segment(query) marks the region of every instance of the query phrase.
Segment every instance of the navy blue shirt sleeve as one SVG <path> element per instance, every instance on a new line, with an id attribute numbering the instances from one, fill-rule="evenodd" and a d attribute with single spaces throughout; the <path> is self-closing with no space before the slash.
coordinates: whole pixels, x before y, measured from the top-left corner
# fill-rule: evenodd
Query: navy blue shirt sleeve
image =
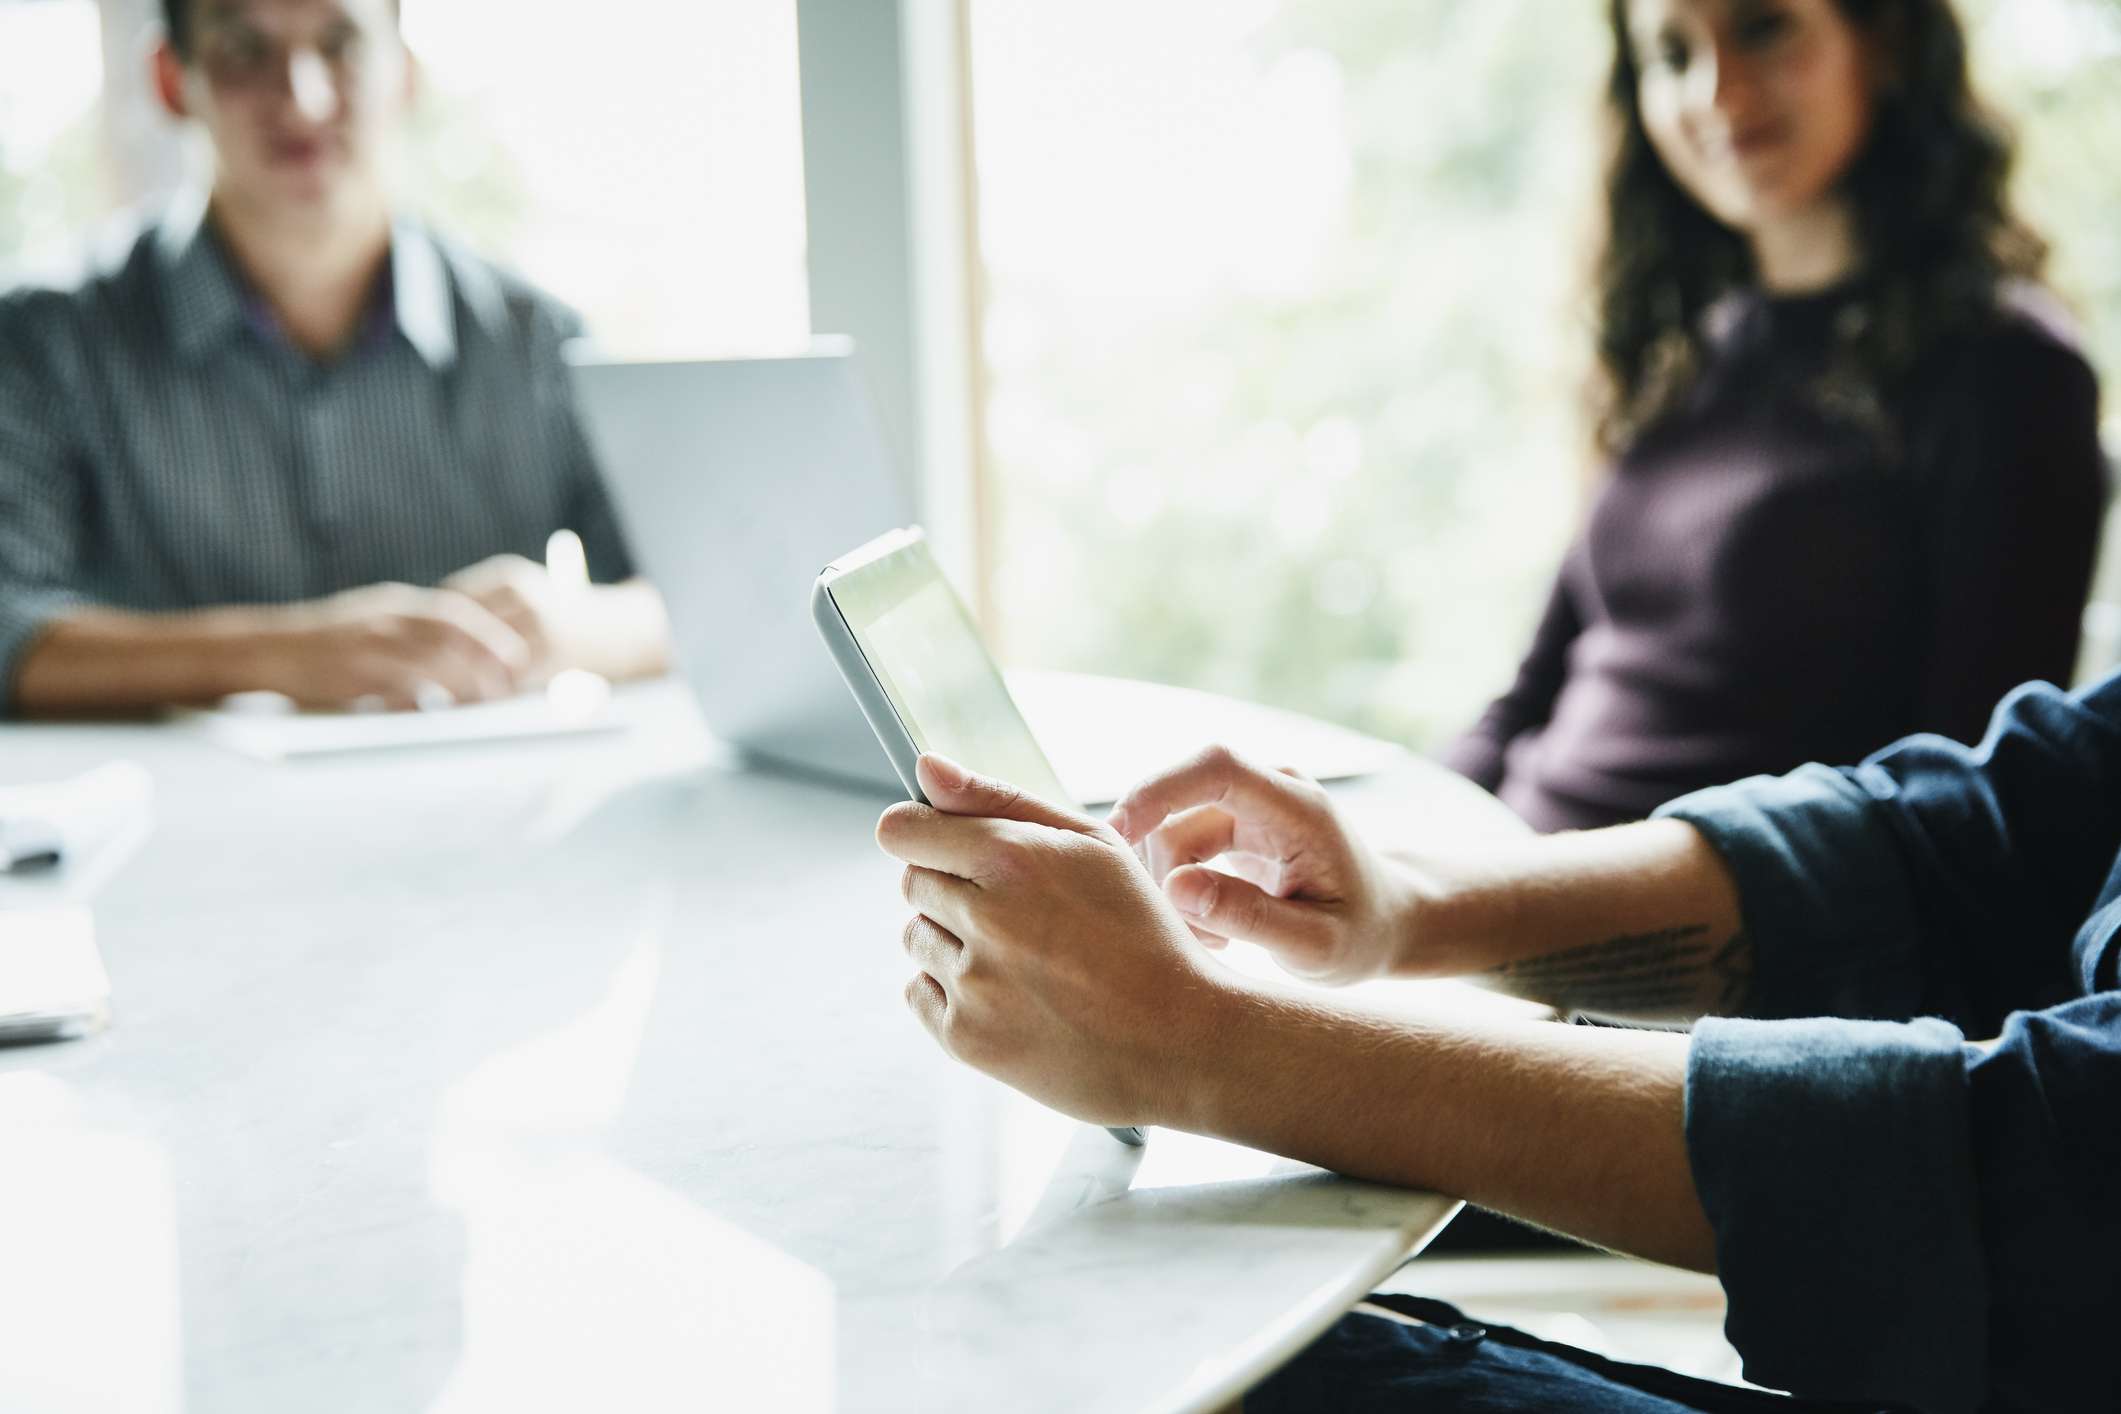
<path id="1" fill-rule="evenodd" d="M 1686 1139 L 1697 1188 L 1715 1233 L 1718 1270 L 1729 1300 L 1725 1333 L 1743 1358 L 1747 1380 L 1817 1398 L 1907 1403 L 1922 1410 L 1973 1410 L 1985 1385 L 1987 1286 L 1973 1207 L 1975 1127 L 1966 1099 L 1964 1048 L 1959 1031 L 1937 1020 L 1896 1023 L 1830 1020 L 1711 1020 L 1696 1027 L 1686 1091 Z"/>
<path id="2" fill-rule="evenodd" d="M 1716 1234 L 1718 1268 L 1731 1302 L 1727 1330 L 1753 1381 L 1821 1398 L 1899 1402 L 1924 1410 L 2121 1408 L 2121 1372 L 2104 1345 L 2121 1297 L 2121 1134 L 2113 1118 L 2121 1085 L 2121 994 L 2113 991 L 2113 907 L 2094 912 L 2121 846 L 2121 678 L 2073 696 L 2035 685 L 2007 700 L 1978 748 L 1913 738 L 1848 771 L 1816 768 L 1696 794 L 1662 812 L 1695 824 L 1732 868 L 1760 965 L 1754 1019 L 1706 1019 L 1696 1027 L 1687 1087 L 1687 1138 L 1694 1176 Z"/>
<path id="3" fill-rule="evenodd" d="M 1988 1037 L 2011 1011 L 2038 1008 L 2116 985 L 2110 945 L 2081 930 L 2121 850 L 2121 674 L 2072 696 L 2044 684 L 2027 684 L 2004 701 L 1979 745 L 1968 747 L 1932 735 L 1910 738 L 1849 769 L 1808 766 L 1782 778 L 1761 778 L 1684 797 L 1658 812 L 1694 823 L 1718 850 L 1735 877 L 1760 968 L 1750 1015 L 1899 1019 L 1934 1014 Z"/>

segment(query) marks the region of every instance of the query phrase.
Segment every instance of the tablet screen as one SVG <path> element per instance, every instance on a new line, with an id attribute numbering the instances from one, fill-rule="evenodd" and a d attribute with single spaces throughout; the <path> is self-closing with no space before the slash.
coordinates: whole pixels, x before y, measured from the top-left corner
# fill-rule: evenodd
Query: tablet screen
<path id="1" fill-rule="evenodd" d="M 971 618 L 941 572 L 924 540 L 919 539 L 838 577 L 831 586 L 832 597 L 918 750 L 939 753 L 983 774 L 1006 781 L 1039 798 L 1070 809 L 1079 808 L 1061 784 L 1010 695 Z"/>

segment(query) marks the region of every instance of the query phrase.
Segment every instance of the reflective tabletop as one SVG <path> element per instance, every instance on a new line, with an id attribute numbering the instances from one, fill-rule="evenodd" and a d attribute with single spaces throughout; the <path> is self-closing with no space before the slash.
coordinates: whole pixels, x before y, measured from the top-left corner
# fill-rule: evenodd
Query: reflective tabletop
<path id="1" fill-rule="evenodd" d="M 113 987 L 113 1026 L 82 1041 L 0 1050 L 0 1408 L 240 1411 L 577 1409 L 1178 1410 L 1215 1408 L 1287 1358 L 1450 1218 L 1447 1198 L 1358 1184 L 1225 1144 L 1159 1130 L 1142 1151 L 1055 1115 L 950 1062 L 903 1010 L 897 870 L 871 839 L 882 798 L 733 767 L 670 686 L 621 694 L 629 730 L 609 736 L 267 765 L 235 756 L 178 725 L 11 725 L 0 729 L 0 783 L 55 778 L 117 757 L 140 761 L 155 779 L 154 829 L 86 904 Z M 1514 829 L 1498 805 L 1435 768 L 1412 761 L 1347 793 L 1353 811 L 1458 836 Z"/>

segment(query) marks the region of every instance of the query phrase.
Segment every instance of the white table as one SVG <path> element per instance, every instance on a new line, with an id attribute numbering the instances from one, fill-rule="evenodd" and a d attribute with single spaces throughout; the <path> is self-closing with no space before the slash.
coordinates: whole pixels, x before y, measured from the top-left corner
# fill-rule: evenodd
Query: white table
<path id="1" fill-rule="evenodd" d="M 879 800 L 728 768 L 671 688 L 629 694 L 624 736 L 268 766 L 240 759 L 174 727 L 57 725 L 0 727 L 0 782 L 55 777 L 121 755 L 144 762 L 158 782 L 155 832 L 93 900 L 94 926 L 114 983 L 114 1027 L 86 1041 L 0 1052 L 0 1407 L 135 1410 L 1198 1410 L 1226 1402 L 1300 1347 L 1450 1218 L 1450 1199 L 1347 1182 L 1230 1146 L 1159 1131 L 1143 1154 L 1034 1106 L 944 1058 L 903 1010 L 896 867 L 873 847 Z M 1512 829 L 1497 805 L 1454 778 L 1415 762 L 1352 793 L 1358 810 L 1424 804 L 1403 818 L 1454 834 Z"/>

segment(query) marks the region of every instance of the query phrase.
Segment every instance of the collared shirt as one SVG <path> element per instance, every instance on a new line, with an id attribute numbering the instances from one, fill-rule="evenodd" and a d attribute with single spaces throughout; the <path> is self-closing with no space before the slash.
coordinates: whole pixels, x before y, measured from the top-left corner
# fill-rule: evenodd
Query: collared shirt
<path id="1" fill-rule="evenodd" d="M 571 527 L 582 536 L 594 579 L 622 579 L 632 572 L 613 514 L 573 413 L 560 348 L 580 327 L 565 308 L 409 222 L 396 225 L 376 313 L 341 356 L 323 363 L 297 350 L 246 286 L 197 204 L 145 232 L 118 265 L 68 290 L 26 289 L 0 296 L 0 688 L 9 699 L 22 651 L 51 621 L 85 605 L 144 611 L 300 601 L 383 580 L 429 585 L 494 553 L 540 558 L 552 531 Z"/>
<path id="2" fill-rule="evenodd" d="M 1926 1411 L 2121 1409 L 2121 1363 L 2110 1344 L 2121 1316 L 2121 674 L 2073 695 L 2036 683 L 2007 697 L 1978 747 L 1915 736 L 1845 771 L 1816 766 L 1689 795 L 1660 812 L 1695 824 L 1732 869 L 1758 965 L 1750 1019 L 1705 1020 L 1695 1028 L 1687 1087 L 1686 1140 L 1730 1302 L 1727 1331 L 1753 1381 L 1816 1398 L 1893 1402 Z"/>

